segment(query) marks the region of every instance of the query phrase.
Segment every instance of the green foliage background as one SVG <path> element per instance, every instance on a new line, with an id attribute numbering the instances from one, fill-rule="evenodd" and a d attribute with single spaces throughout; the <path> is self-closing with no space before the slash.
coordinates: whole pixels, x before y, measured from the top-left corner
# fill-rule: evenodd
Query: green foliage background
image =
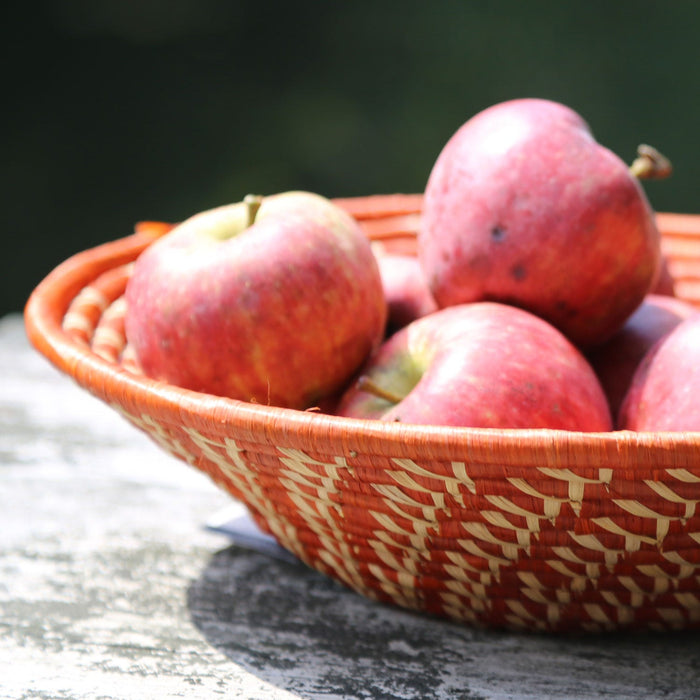
<path id="1" fill-rule="evenodd" d="M 630 162 L 640 142 L 652 143 L 672 159 L 676 170 L 671 180 L 645 185 L 655 209 L 700 213 L 700 97 L 698 82 L 700 75 L 700 4 L 696 0 L 654 1 L 434 0 L 360 0 L 355 2 L 218 0 L 50 0 L 12 6 L 3 24 L 4 80 L 2 183 L 6 254 L 0 257 L 0 313 L 21 310 L 31 289 L 53 266 L 80 249 L 128 234 L 139 219 L 179 220 L 201 209 L 239 199 L 247 193 L 307 188 L 332 197 L 422 190 L 433 162 L 446 140 L 470 115 L 498 101 L 525 96 L 547 97 L 566 103 L 585 116 L 599 140 Z"/>

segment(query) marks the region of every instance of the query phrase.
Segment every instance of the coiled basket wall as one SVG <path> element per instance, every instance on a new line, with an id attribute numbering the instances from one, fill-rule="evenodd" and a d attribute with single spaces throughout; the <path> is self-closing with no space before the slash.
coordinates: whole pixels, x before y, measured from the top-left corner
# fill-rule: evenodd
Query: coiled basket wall
<path id="1" fill-rule="evenodd" d="M 248 507 L 258 524 L 307 564 L 371 598 L 480 625 L 535 630 L 688 629 L 700 626 L 700 433 L 583 433 L 540 430 L 495 430 L 408 425 L 349 419 L 251 404 L 189 391 L 144 377 L 131 358 L 124 336 L 124 291 L 133 260 L 168 226 L 147 222 L 132 235 L 77 254 L 59 266 L 34 291 L 24 311 L 29 339 L 52 363 L 147 434 L 164 449 L 201 470 Z M 356 216 L 371 239 L 382 239 L 388 248 L 412 251 L 422 203 L 419 195 L 379 195 L 335 201 Z M 700 215 L 658 214 L 664 250 L 679 296 L 700 306 Z"/>

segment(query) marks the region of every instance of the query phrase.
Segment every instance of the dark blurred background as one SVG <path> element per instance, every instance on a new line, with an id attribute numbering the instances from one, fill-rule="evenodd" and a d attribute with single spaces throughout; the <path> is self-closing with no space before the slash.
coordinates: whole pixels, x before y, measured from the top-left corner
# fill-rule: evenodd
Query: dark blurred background
<path id="1" fill-rule="evenodd" d="M 205 208 L 241 199 L 246 193 L 309 189 L 330 197 L 423 190 L 432 163 L 448 138 L 471 115 L 495 102 L 522 96 L 546 97 L 569 104 L 586 118 L 598 139 L 630 163 L 640 142 L 653 144 L 673 160 L 675 171 L 672 179 L 645 185 L 656 210 L 700 212 L 700 46 L 700 3 L 695 0 L 578 1 L 358 0 L 347 2 L 271 0 L 55 0 L 11 5 L 3 23 L 2 189 L 6 251 L 0 258 L 0 314 L 21 310 L 32 288 L 55 265 L 78 250 L 131 233 L 135 221 L 147 219 L 177 221 Z"/>

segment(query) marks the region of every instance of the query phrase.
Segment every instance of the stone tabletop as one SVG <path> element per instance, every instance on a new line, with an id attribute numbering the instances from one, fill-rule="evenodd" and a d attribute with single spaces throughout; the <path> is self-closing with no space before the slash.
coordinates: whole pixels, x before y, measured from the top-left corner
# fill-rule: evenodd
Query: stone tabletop
<path id="1" fill-rule="evenodd" d="M 200 473 L 160 451 L 154 443 L 50 366 L 27 342 L 19 313 L 0 320 L 0 698 L 11 700 L 32 698 L 57 700 L 157 698 L 402 699 L 542 699 L 550 698 L 683 699 L 700 698 L 700 633 L 556 637 L 486 631 L 371 602 L 302 565 L 239 546 L 204 524 L 233 501 Z"/>

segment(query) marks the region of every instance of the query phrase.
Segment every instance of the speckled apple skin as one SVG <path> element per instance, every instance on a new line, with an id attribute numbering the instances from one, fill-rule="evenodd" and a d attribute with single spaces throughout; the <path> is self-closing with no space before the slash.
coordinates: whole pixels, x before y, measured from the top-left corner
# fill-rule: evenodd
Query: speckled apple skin
<path id="1" fill-rule="evenodd" d="M 274 406 L 306 408 L 342 387 L 382 339 L 386 318 L 386 306 L 379 271 L 369 243 L 356 221 L 325 198 L 313 194 L 292 192 L 265 198 L 253 225 L 227 240 L 211 235 L 213 231 L 223 237 L 229 227 L 241 227 L 241 205 L 230 205 L 197 214 L 151 245 L 137 260 L 126 290 L 126 335 L 145 374 L 188 389 Z"/>
<path id="2" fill-rule="evenodd" d="M 480 300 L 495 300 L 523 307 L 551 322 L 579 346 L 593 345 L 608 338 L 638 306 L 655 281 L 660 261 L 660 239 L 651 208 L 642 187 L 619 157 L 596 142 L 584 120 L 568 107 L 548 100 L 522 99 L 497 104 L 472 117 L 455 133 L 438 156 L 426 186 L 422 225 L 418 239 L 418 254 L 433 294 L 441 307 Z"/>
<path id="3" fill-rule="evenodd" d="M 374 384 L 401 397 L 401 401 L 391 401 L 364 390 L 361 383 L 355 383 L 347 390 L 336 408 L 336 414 L 348 417 L 378 419 L 416 424 L 496 428 L 541 428 L 593 432 L 611 430 L 612 422 L 606 398 L 594 372 L 580 351 L 549 323 L 524 310 L 494 302 L 477 302 L 443 309 L 413 322 L 389 338 L 363 368 L 361 376 L 370 378 Z"/>

